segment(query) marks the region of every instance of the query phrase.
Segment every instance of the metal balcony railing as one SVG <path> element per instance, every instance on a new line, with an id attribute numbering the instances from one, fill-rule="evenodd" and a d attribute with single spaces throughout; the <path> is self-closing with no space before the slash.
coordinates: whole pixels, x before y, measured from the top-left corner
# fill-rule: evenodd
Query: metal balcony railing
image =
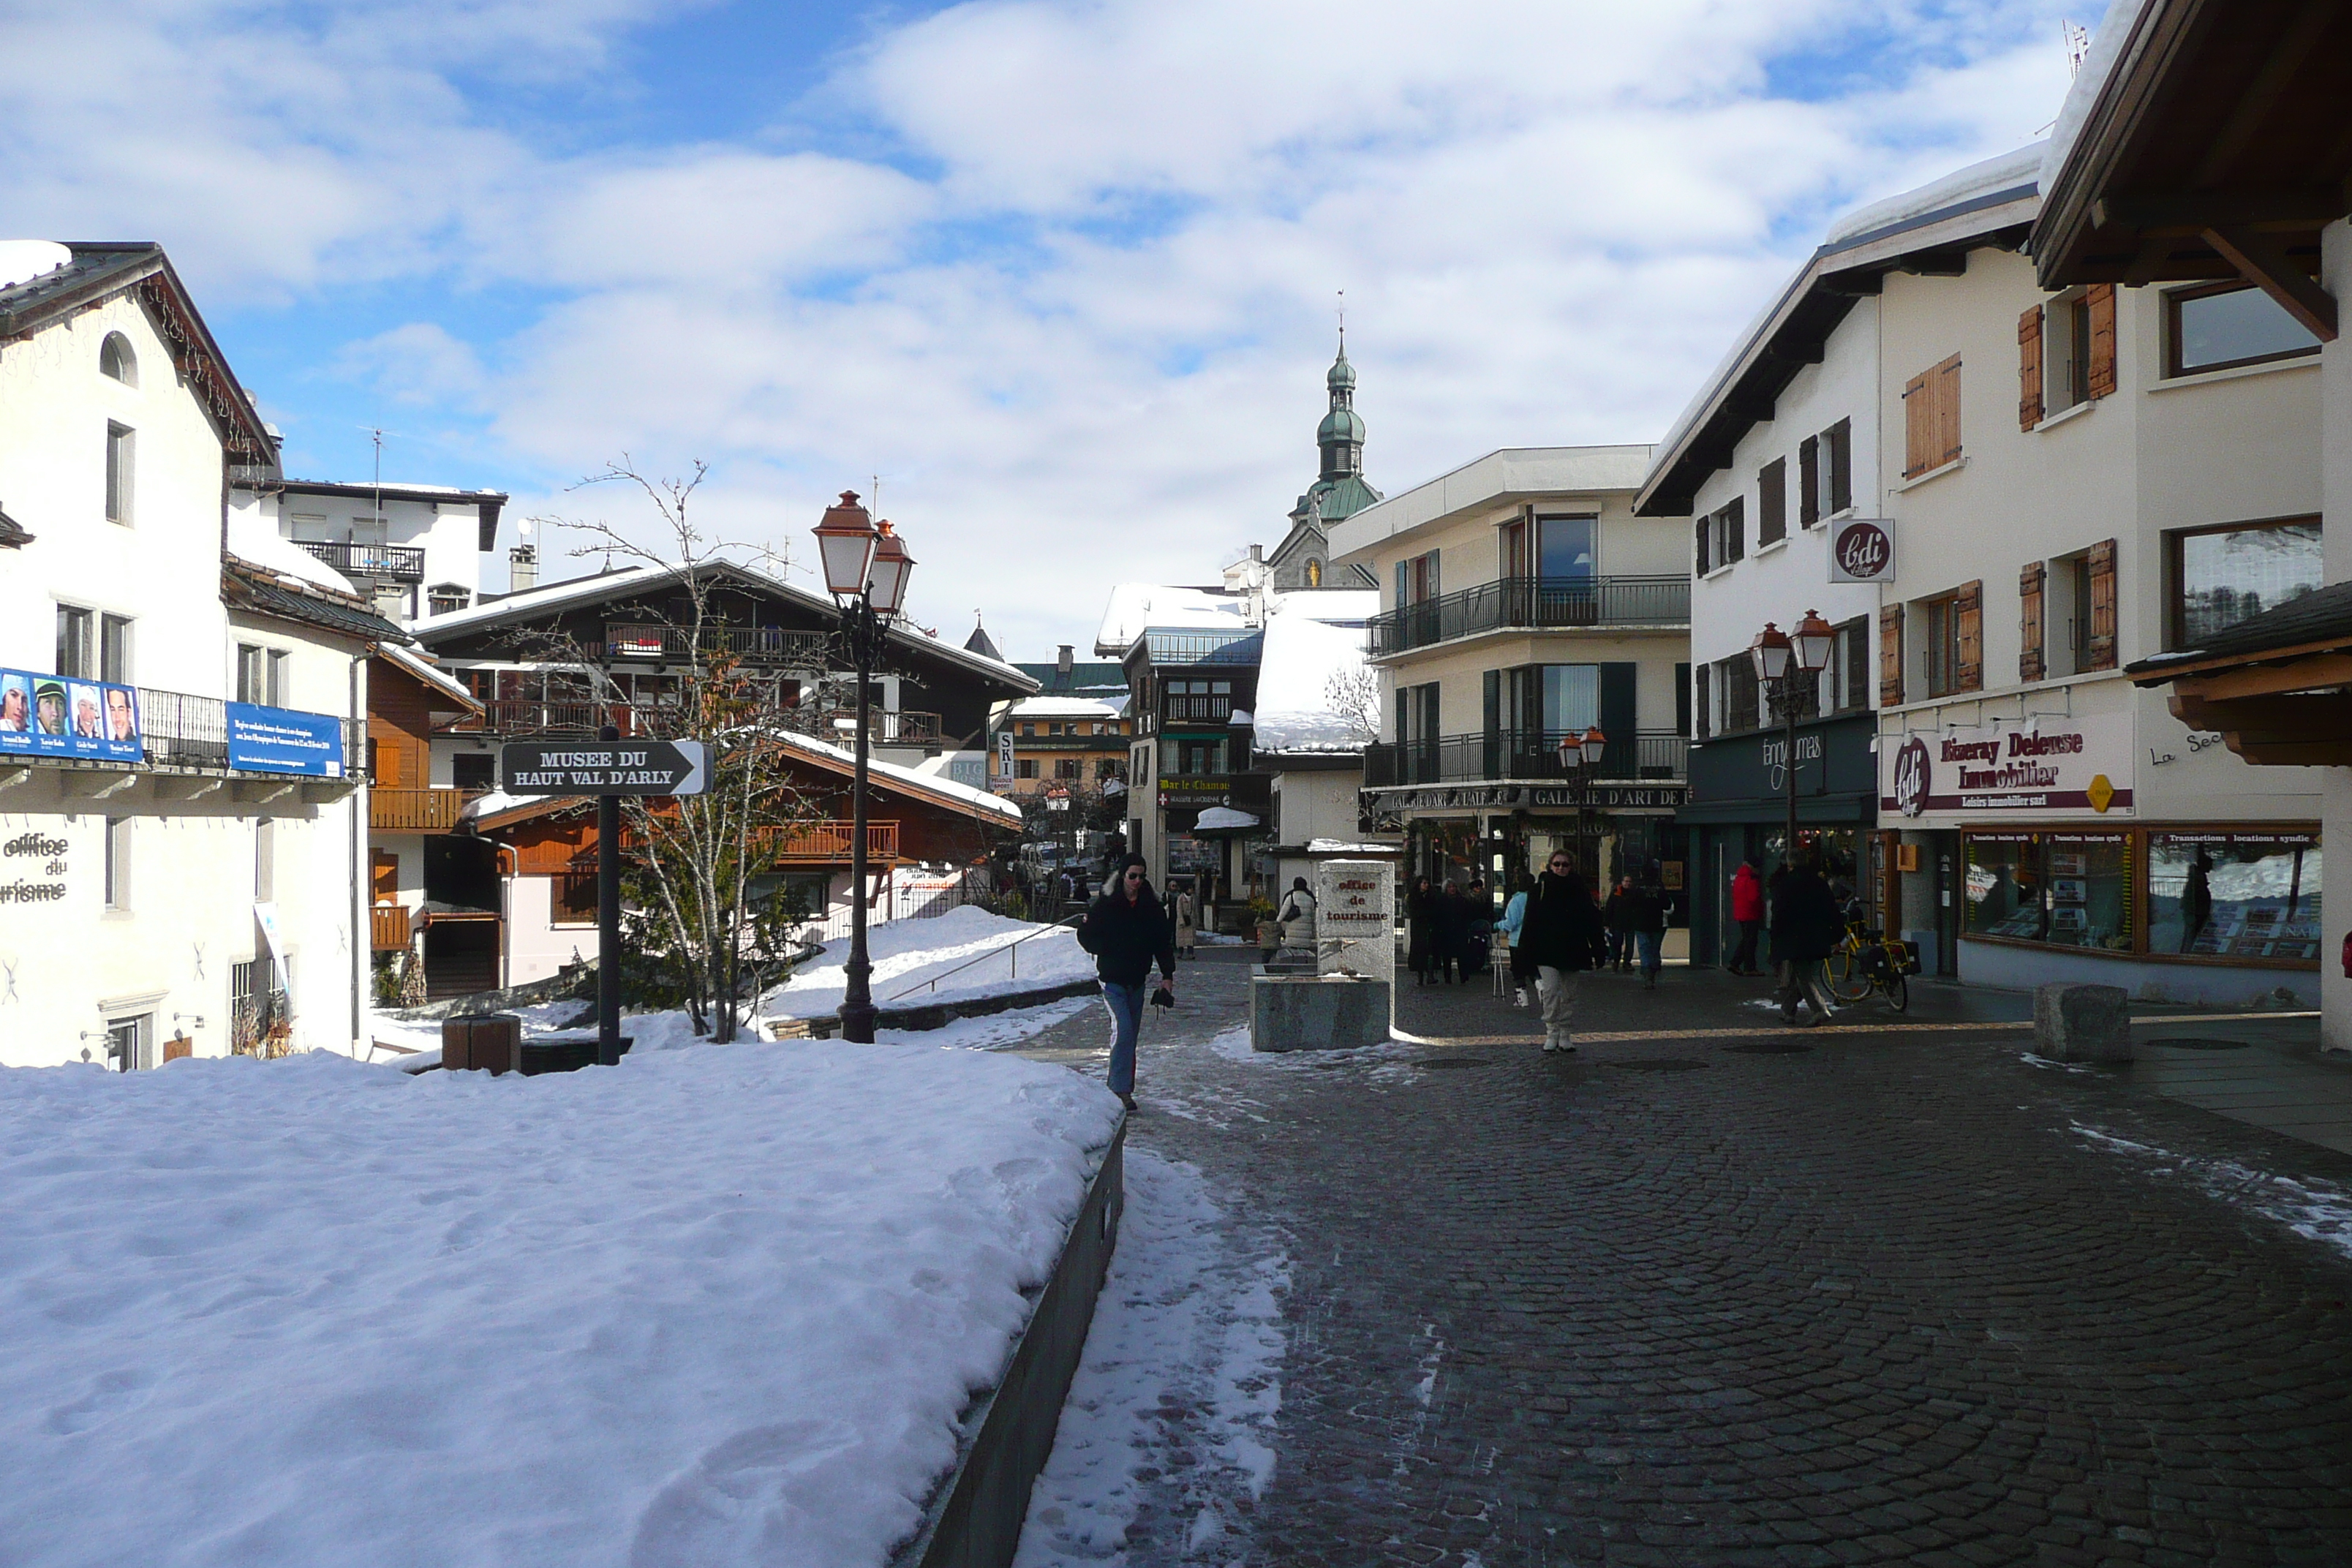
<path id="1" fill-rule="evenodd" d="M 698 639 L 688 629 L 662 625 L 608 624 L 604 642 L 584 644 L 583 652 L 590 660 L 651 665 L 683 663 L 723 655 L 752 663 L 819 670 L 827 668 L 831 633 L 769 627 L 705 626 Z"/>
<path id="2" fill-rule="evenodd" d="M 346 575 L 382 578 L 403 582 L 422 582 L 425 552 L 421 547 L 339 542 L 297 541 L 299 548 Z"/>
<path id="3" fill-rule="evenodd" d="M 1496 630 L 1648 626 L 1687 626 L 1690 619 L 1689 580 L 1678 575 L 1566 578 L 1507 577 L 1387 612 L 1370 620 L 1369 653 L 1375 658 Z"/>
<path id="4" fill-rule="evenodd" d="M 1378 742 L 1366 749 L 1364 782 L 1367 786 L 1509 780 L 1564 782 L 1573 776 L 1560 763 L 1559 752 L 1562 731 L 1507 731 L 1442 737 L 1422 742 Z M 1639 731 L 1609 741 L 1600 762 L 1577 770 L 1585 777 L 1612 782 L 1647 780 L 1677 781 L 1685 778 L 1688 739 L 1672 731 Z"/>

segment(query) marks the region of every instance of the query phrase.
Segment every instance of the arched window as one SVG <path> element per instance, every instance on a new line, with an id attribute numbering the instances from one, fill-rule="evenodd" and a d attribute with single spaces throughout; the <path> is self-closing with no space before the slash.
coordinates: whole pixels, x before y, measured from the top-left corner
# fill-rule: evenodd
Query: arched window
<path id="1" fill-rule="evenodd" d="M 130 386 L 137 386 L 137 365 L 135 356 L 129 340 L 120 331 L 109 332 L 102 342 L 100 357 L 100 369 L 101 374 Z"/>
<path id="2" fill-rule="evenodd" d="M 1305 573 L 1307 586 L 1311 589 L 1318 589 L 1322 586 L 1323 575 L 1323 564 L 1319 559 L 1310 557 L 1306 563 Z"/>

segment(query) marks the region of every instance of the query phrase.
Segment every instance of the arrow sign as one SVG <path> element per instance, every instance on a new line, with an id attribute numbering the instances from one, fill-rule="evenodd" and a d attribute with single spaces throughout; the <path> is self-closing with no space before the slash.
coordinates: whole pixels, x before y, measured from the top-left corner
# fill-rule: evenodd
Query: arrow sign
<path id="1" fill-rule="evenodd" d="M 500 747 L 500 776 L 504 792 L 521 796 L 623 795 L 690 795 L 704 793 L 709 754 L 706 742 L 636 740 L 625 742 L 510 742 Z"/>

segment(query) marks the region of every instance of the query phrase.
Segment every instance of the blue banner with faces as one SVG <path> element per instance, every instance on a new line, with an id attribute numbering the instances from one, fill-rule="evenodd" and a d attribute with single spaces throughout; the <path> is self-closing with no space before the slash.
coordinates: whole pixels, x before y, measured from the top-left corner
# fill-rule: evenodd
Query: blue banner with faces
<path id="1" fill-rule="evenodd" d="M 142 757 L 138 695 L 133 687 L 0 668 L 0 754 L 138 763 Z"/>
<path id="2" fill-rule="evenodd" d="M 345 770 L 342 721 L 333 716 L 229 701 L 226 708 L 228 761 L 230 769 L 330 777 L 341 777 Z"/>

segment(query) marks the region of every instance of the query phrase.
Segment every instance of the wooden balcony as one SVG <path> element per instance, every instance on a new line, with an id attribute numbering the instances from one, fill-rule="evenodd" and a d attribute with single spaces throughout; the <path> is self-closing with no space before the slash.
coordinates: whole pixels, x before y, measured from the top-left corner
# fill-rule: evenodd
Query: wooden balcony
<path id="1" fill-rule="evenodd" d="M 452 831 L 457 826 L 466 797 L 465 792 L 451 788 L 373 788 L 369 794 L 369 826 L 373 831 L 444 833 Z"/>
<path id="2" fill-rule="evenodd" d="M 411 946 L 410 911 L 406 906 L 396 904 L 379 904 L 372 907 L 370 921 L 373 951 L 404 951 Z"/>
<path id="3" fill-rule="evenodd" d="M 789 862 L 848 865 L 851 861 L 854 838 L 854 822 L 835 819 L 797 824 L 762 836 L 774 843 L 777 858 Z M 870 863 L 889 863 L 898 858 L 899 822 L 895 820 L 867 823 L 867 857 Z"/>

